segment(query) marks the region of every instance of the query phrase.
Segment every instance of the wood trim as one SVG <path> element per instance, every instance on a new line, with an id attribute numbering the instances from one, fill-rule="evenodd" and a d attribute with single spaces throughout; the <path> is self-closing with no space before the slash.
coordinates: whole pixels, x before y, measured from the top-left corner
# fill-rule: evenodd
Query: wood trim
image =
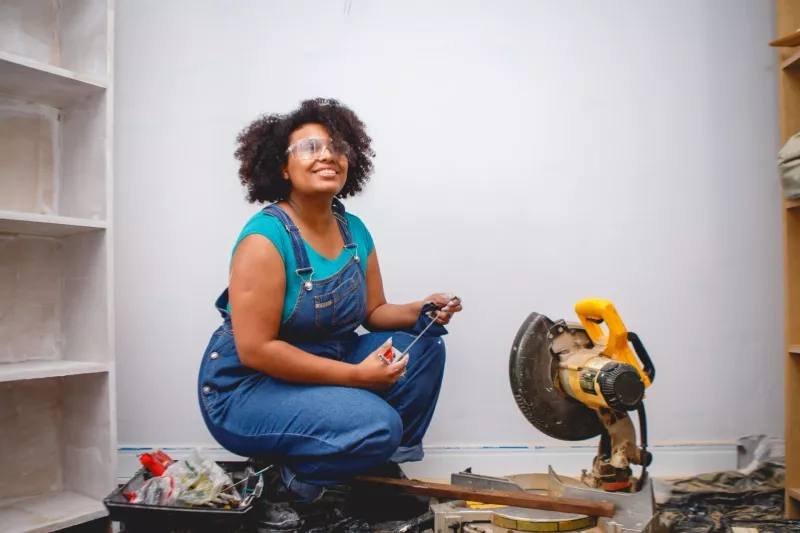
<path id="1" fill-rule="evenodd" d="M 784 300 L 785 346 L 784 361 L 785 401 L 786 487 L 800 487 L 800 201 L 784 201 L 782 211 L 784 255 Z M 800 3 L 796 0 L 776 0 L 776 32 L 779 37 L 768 44 L 776 48 L 777 58 L 782 67 L 778 72 L 778 90 L 781 145 L 785 144 L 789 138 L 800 131 L 800 49 L 795 48 L 800 46 Z M 792 488 L 786 491 L 785 515 L 791 519 L 800 519 L 800 501 L 794 497 L 795 493 Z"/>

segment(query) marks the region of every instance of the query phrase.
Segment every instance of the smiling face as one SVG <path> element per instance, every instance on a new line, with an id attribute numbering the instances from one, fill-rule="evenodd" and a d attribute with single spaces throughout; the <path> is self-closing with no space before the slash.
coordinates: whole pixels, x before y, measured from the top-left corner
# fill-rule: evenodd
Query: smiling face
<path id="1" fill-rule="evenodd" d="M 306 124 L 293 132 L 289 138 L 289 147 L 290 151 L 283 171 L 284 179 L 290 180 L 292 189 L 305 195 L 313 195 L 324 194 L 335 196 L 344 187 L 347 177 L 349 149 L 346 144 L 331 139 L 329 133 L 325 127 L 320 124 Z"/>

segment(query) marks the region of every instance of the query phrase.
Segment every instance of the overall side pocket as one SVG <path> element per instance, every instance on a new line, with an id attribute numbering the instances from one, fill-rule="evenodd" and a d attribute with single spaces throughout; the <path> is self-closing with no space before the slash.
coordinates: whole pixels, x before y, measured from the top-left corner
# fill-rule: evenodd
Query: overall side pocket
<path id="1" fill-rule="evenodd" d="M 238 362 L 238 357 L 235 352 L 235 345 L 232 332 L 222 327 L 213 334 L 204 354 L 198 383 L 204 408 L 210 416 L 217 406 L 218 408 L 223 392 L 230 387 L 226 382 L 225 367 L 234 357 Z"/>

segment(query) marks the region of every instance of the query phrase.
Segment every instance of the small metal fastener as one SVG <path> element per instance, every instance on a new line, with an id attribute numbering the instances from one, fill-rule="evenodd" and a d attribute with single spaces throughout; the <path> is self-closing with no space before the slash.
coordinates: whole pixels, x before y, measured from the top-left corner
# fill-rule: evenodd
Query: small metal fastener
<path id="1" fill-rule="evenodd" d="M 354 258 L 355 262 L 358 263 L 360 262 L 360 257 L 357 255 L 355 255 Z"/>
<path id="2" fill-rule="evenodd" d="M 203 390 L 203 392 L 207 394 L 208 393 L 212 390 L 211 389 L 209 386 L 204 386 L 202 390 Z"/>
<path id="3" fill-rule="evenodd" d="M 219 356 L 220 355 L 216 352 L 212 352 L 210 355 L 210 358 L 213 359 L 217 359 Z"/>
<path id="4" fill-rule="evenodd" d="M 311 281 L 308 281 L 304 282 L 304 287 L 307 291 L 311 291 L 313 287 L 312 283 Z"/>

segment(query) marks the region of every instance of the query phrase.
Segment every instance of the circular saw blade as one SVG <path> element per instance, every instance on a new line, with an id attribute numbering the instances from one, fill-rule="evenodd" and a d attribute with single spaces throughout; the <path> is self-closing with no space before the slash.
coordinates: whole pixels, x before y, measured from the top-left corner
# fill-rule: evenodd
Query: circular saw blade
<path id="1" fill-rule="evenodd" d="M 586 529 L 596 525 L 596 519 L 587 515 L 525 508 L 510 507 L 493 510 L 491 523 L 508 530 L 531 532 L 542 532 L 557 531 L 562 532 Z"/>
<path id="2" fill-rule="evenodd" d="M 558 369 L 558 360 L 551 352 L 550 328 L 554 323 L 545 316 L 534 312 L 529 315 L 517 332 L 511 351 L 509 365 L 510 383 L 514 399 L 525 418 L 538 430 L 553 438 L 566 441 L 580 441 L 596 437 L 604 431 L 604 427 L 594 410 L 570 397 L 563 396 L 555 387 Z"/>

